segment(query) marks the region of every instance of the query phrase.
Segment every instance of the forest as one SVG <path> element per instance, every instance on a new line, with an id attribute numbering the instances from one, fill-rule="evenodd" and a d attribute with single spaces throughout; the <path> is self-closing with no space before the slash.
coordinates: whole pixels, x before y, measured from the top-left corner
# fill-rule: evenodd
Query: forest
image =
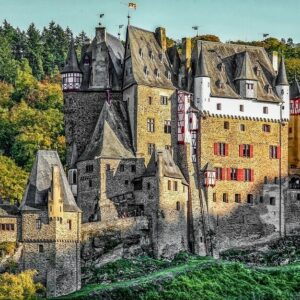
<path id="1" fill-rule="evenodd" d="M 69 44 L 72 37 L 72 31 L 68 28 L 63 28 L 54 22 L 40 30 L 32 23 L 26 30 L 21 30 L 4 21 L 0 27 L 0 197 L 11 202 L 20 202 L 37 149 L 56 149 L 64 163 L 65 157 L 65 144 L 63 114 L 63 97 L 60 82 L 60 71 L 66 59 Z M 285 56 L 289 80 L 292 82 L 295 75 L 300 79 L 300 45 L 294 44 L 291 38 L 281 40 L 269 37 L 261 41 L 246 42 L 242 41 L 232 41 L 230 42 L 264 47 L 267 52 L 277 51 Z M 80 49 L 87 37 L 86 33 L 82 32 L 74 37 L 77 53 L 80 58 Z M 194 36 L 193 41 L 197 39 L 220 41 L 218 37 L 213 35 Z M 172 43 L 173 39 L 168 39 L 168 44 Z"/>

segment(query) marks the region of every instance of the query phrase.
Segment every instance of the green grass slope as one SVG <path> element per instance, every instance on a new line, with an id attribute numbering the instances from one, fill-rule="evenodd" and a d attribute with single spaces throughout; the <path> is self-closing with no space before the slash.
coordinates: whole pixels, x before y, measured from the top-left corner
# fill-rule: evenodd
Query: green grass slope
<path id="1" fill-rule="evenodd" d="M 263 267 L 250 268 L 240 263 L 212 259 L 182 254 L 171 262 L 146 258 L 138 258 L 134 260 L 119 260 L 94 271 L 94 283 L 85 285 L 80 291 L 57 299 L 135 299 L 148 300 L 152 299 L 193 300 L 201 299 L 206 300 L 231 299 L 257 299 L 264 300 L 279 299 L 300 299 L 300 265 L 296 264 L 279 267 Z"/>

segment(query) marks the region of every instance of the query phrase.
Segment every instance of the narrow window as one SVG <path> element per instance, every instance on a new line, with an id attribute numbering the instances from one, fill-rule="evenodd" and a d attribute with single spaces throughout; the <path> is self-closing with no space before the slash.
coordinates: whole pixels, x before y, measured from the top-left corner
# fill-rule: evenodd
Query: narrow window
<path id="1" fill-rule="evenodd" d="M 226 121 L 224 123 L 224 129 L 229 129 L 229 123 L 230 122 Z"/>
<path id="2" fill-rule="evenodd" d="M 246 125 L 242 124 L 240 126 L 240 131 L 245 131 L 245 126 Z"/>
<path id="3" fill-rule="evenodd" d="M 217 110 L 221 110 L 221 103 L 217 103 Z"/>
<path id="4" fill-rule="evenodd" d="M 269 133 L 271 128 L 270 125 L 266 124 L 263 124 L 263 132 L 268 132 Z"/>
<path id="5" fill-rule="evenodd" d="M 297 195 L 297 199 L 299 202 L 300 198 L 300 193 L 298 193 Z"/>
<path id="6" fill-rule="evenodd" d="M 270 146 L 270 158 L 274 159 L 277 158 L 278 158 L 278 147 L 276 146 Z"/>
<path id="7" fill-rule="evenodd" d="M 214 153 L 215 155 L 226 156 L 228 155 L 228 144 L 222 143 L 215 143 L 214 146 Z"/>
<path id="8" fill-rule="evenodd" d="M 244 112 L 244 105 L 240 105 L 240 111 L 243 112 Z"/>
<path id="9" fill-rule="evenodd" d="M 176 210 L 179 211 L 180 211 L 180 202 L 178 200 L 176 203 Z"/>
<path id="10" fill-rule="evenodd" d="M 260 203 L 264 203 L 264 197 L 262 196 L 260 196 Z"/>
<path id="11" fill-rule="evenodd" d="M 106 164 L 106 171 L 110 171 L 110 164 Z"/>
<path id="12" fill-rule="evenodd" d="M 125 180 L 125 185 L 128 185 L 129 183 L 129 181 L 127 180 Z"/>
<path id="13" fill-rule="evenodd" d="M 236 168 L 231 168 L 230 177 L 232 181 L 237 181 L 237 175 L 238 169 Z"/>
<path id="14" fill-rule="evenodd" d="M 148 104 L 151 105 L 152 105 L 152 97 L 149 96 L 148 99 Z"/>
<path id="15" fill-rule="evenodd" d="M 72 228 L 72 220 L 68 220 L 67 222 L 68 226 L 68 229 L 71 230 Z"/>
<path id="16" fill-rule="evenodd" d="M 124 172 L 125 169 L 124 164 L 120 164 L 120 172 Z"/>
<path id="17" fill-rule="evenodd" d="M 276 201 L 275 197 L 270 197 L 270 205 L 273 205 L 274 206 Z"/>
<path id="18" fill-rule="evenodd" d="M 171 120 L 165 120 L 164 123 L 164 133 L 166 133 L 170 134 L 171 132 Z"/>
<path id="19" fill-rule="evenodd" d="M 148 181 L 147 186 L 147 190 L 150 190 L 151 189 L 151 185 Z"/>
<path id="20" fill-rule="evenodd" d="M 38 245 L 38 249 L 39 253 L 43 253 L 44 251 L 44 246 L 42 245 Z"/>
<path id="21" fill-rule="evenodd" d="M 216 202 L 217 201 L 216 197 L 217 199 L 216 194 L 217 193 L 213 193 L 213 202 Z"/>
<path id="22" fill-rule="evenodd" d="M 263 112 L 264 114 L 268 114 L 268 107 L 263 107 Z"/>
<path id="23" fill-rule="evenodd" d="M 41 224 L 41 219 L 36 219 L 36 229 L 39 229 L 37 230 L 41 229 L 42 223 Z"/>
<path id="24" fill-rule="evenodd" d="M 93 172 L 93 165 L 86 165 L 86 173 L 89 173 Z"/>
<path id="25" fill-rule="evenodd" d="M 162 96 L 160 97 L 161 105 L 168 105 L 168 97 L 166 96 Z"/>
<path id="26" fill-rule="evenodd" d="M 253 204 L 253 195 L 252 194 L 248 194 L 247 197 L 247 203 L 249 204 Z"/>
<path id="27" fill-rule="evenodd" d="M 89 181 L 89 187 L 92 187 L 93 185 L 93 183 L 91 179 Z"/>
<path id="28" fill-rule="evenodd" d="M 154 119 L 150 118 L 148 118 L 147 121 L 147 131 L 150 132 L 154 132 L 155 128 L 154 123 L 155 122 Z"/>
<path id="29" fill-rule="evenodd" d="M 174 191 L 177 191 L 178 190 L 178 186 L 177 181 L 174 181 L 173 185 Z"/>
<path id="30" fill-rule="evenodd" d="M 223 202 L 228 203 L 228 194 L 227 193 L 223 193 Z"/>
<path id="31" fill-rule="evenodd" d="M 131 172 L 135 173 L 136 171 L 136 166 L 135 165 L 131 165 Z"/>
<path id="32" fill-rule="evenodd" d="M 278 177 L 274 177 L 274 184 L 278 184 Z"/>
<path id="33" fill-rule="evenodd" d="M 73 183 L 73 184 L 77 184 L 77 175 L 76 171 L 73 171 L 72 175 L 73 179 L 72 177 L 73 181 L 72 179 Z"/>
<path id="34" fill-rule="evenodd" d="M 168 190 L 171 190 L 171 182 L 172 181 L 168 180 Z"/>
<path id="35" fill-rule="evenodd" d="M 217 167 L 216 169 L 215 167 L 216 175 L 216 179 L 219 180 L 225 180 L 225 173 L 223 168 L 219 167 Z"/>
<path id="36" fill-rule="evenodd" d="M 289 132 L 290 134 L 294 131 L 292 131 L 292 127 L 289 127 Z"/>
<path id="37" fill-rule="evenodd" d="M 251 169 L 244 169 L 244 177 L 245 181 L 251 181 Z"/>
<path id="38" fill-rule="evenodd" d="M 155 148 L 155 144 L 152 143 L 148 143 L 148 154 L 150 155 L 154 152 Z"/>
<path id="39" fill-rule="evenodd" d="M 241 203 L 241 194 L 235 194 L 235 202 L 237 203 Z"/>
<path id="40" fill-rule="evenodd" d="M 143 57 L 143 52 L 141 48 L 139 50 L 139 54 L 142 59 Z"/>

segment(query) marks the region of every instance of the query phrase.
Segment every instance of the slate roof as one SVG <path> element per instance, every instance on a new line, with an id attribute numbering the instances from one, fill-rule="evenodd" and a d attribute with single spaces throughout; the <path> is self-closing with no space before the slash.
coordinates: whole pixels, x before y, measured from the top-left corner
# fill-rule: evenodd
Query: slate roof
<path id="1" fill-rule="evenodd" d="M 78 61 L 74 45 L 74 40 L 72 37 L 71 41 L 67 58 L 65 65 L 62 71 L 61 70 L 61 74 L 68 73 L 82 73 L 82 72 L 79 67 Z"/>
<path id="2" fill-rule="evenodd" d="M 116 158 L 134 158 L 134 153 L 132 149 L 129 122 L 127 112 L 126 103 L 122 101 L 112 101 L 111 104 L 105 102 L 100 114 L 92 136 L 82 155 L 80 156 L 79 161 L 84 160 L 92 160 L 97 157 Z"/>
<path id="3" fill-rule="evenodd" d="M 131 59 L 133 75 L 129 80 L 124 79 L 124 87 L 137 83 L 137 84 L 163 88 L 168 89 L 175 89 L 172 80 L 168 80 L 168 72 L 173 72 L 168 57 L 159 44 L 154 33 L 146 30 L 131 26 L 128 26 L 127 31 L 127 42 L 131 46 L 126 55 L 126 60 Z M 148 71 L 148 75 L 145 75 L 145 67 Z M 157 78 L 157 71 L 159 71 L 160 76 Z M 162 61 L 159 59 L 162 54 Z M 140 54 L 142 52 L 142 57 Z"/>
<path id="4" fill-rule="evenodd" d="M 18 207 L 15 205 L 4 204 L 0 204 L 0 217 L 8 217 L 12 216 L 14 217 L 18 215 L 19 213 Z"/>
<path id="5" fill-rule="evenodd" d="M 209 77 L 208 72 L 206 65 L 207 60 L 206 62 L 205 50 L 201 47 L 201 50 L 197 65 L 196 70 L 196 77 Z"/>
<path id="6" fill-rule="evenodd" d="M 290 99 L 300 98 L 300 86 L 296 76 L 295 75 L 294 81 L 290 87 Z"/>
<path id="7" fill-rule="evenodd" d="M 73 212 L 80 211 L 75 201 L 72 193 L 70 188 L 57 152 L 48 150 L 38 150 L 35 161 L 32 168 L 28 183 L 20 208 L 21 211 L 43 209 L 47 209 L 48 199 L 48 192 L 51 188 L 52 174 L 52 166 L 56 165 L 60 168 L 61 182 L 61 186 L 63 194 L 64 206 L 64 211 Z"/>
<path id="8" fill-rule="evenodd" d="M 166 177 L 181 179 L 183 184 L 184 184 L 188 185 L 182 173 L 176 163 L 175 163 L 169 150 L 164 149 L 162 150 L 156 150 L 152 155 L 149 162 L 145 172 L 142 177 L 155 176 L 158 170 L 157 163 L 158 159 L 158 155 L 161 154 L 162 155 L 163 163 L 163 175 Z"/>
<path id="9" fill-rule="evenodd" d="M 259 47 L 222 43 L 203 41 L 197 41 L 197 44 L 192 53 L 192 64 L 195 70 L 198 63 L 201 50 L 201 47 L 205 52 L 205 57 L 207 70 L 208 74 L 211 79 L 211 97 L 240 98 L 237 87 L 236 80 L 245 77 L 252 77 L 254 80 L 256 76 L 258 81 L 257 90 L 257 100 L 266 101 L 277 102 L 281 101 L 276 92 L 274 84 L 276 78 L 276 74 L 269 58 L 266 52 L 263 48 Z M 257 77 L 254 72 L 256 68 L 261 69 L 261 75 Z M 224 88 L 218 88 L 218 82 L 224 82 Z M 268 94 L 268 85 L 273 88 L 271 94 Z M 192 71 L 194 75 L 196 70 Z M 224 66 L 224 68 L 220 68 L 220 66 Z"/>
<path id="10" fill-rule="evenodd" d="M 279 66 L 278 75 L 276 79 L 276 85 L 289 85 L 287 78 L 285 63 L 284 58 L 282 55 L 281 61 Z"/>

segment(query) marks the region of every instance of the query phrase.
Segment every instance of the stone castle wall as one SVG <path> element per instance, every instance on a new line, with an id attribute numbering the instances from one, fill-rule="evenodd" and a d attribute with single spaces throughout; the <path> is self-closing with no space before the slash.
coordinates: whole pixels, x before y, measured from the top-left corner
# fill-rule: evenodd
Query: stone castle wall
<path id="1" fill-rule="evenodd" d="M 5 242 L 16 242 L 18 241 L 19 223 L 19 218 L 15 217 L 4 216 L 0 216 L 0 243 Z M 2 228 L 2 226 L 5 226 L 5 229 Z M 12 224 L 13 226 L 13 227 L 11 226 Z M 8 225 L 9 227 L 6 226 Z"/>

